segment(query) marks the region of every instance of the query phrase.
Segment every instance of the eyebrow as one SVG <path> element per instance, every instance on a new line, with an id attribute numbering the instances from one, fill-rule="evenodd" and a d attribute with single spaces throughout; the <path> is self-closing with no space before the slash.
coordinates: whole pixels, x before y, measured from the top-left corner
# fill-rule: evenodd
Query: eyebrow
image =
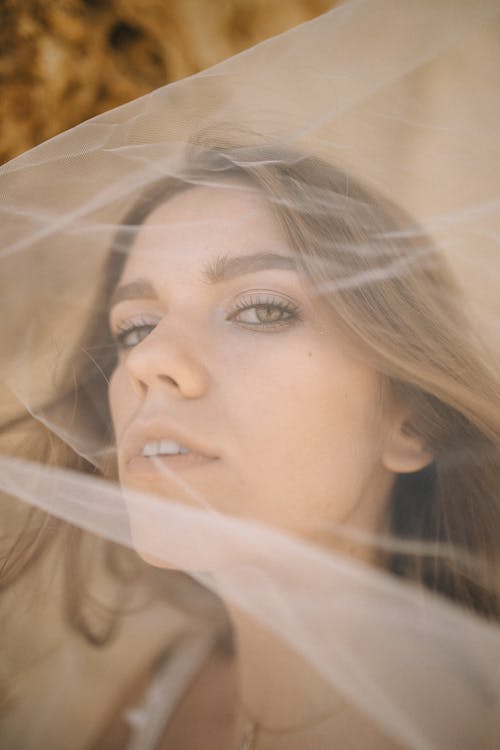
<path id="1" fill-rule="evenodd" d="M 142 299 L 157 299 L 157 295 L 151 283 L 143 279 L 139 279 L 117 287 L 114 291 L 111 298 L 109 306 L 110 310 L 112 308 L 120 302 L 127 300 Z"/>
<path id="2" fill-rule="evenodd" d="M 204 270 L 202 276 L 208 283 L 214 284 L 226 281 L 242 275 L 269 269 L 290 270 L 297 272 L 298 268 L 296 261 L 289 256 L 273 253 L 259 253 L 251 255 L 245 255 L 232 257 L 224 256 L 217 257 L 214 261 L 210 262 Z"/>
<path id="3" fill-rule="evenodd" d="M 298 272 L 298 264 L 292 257 L 275 253 L 258 253 L 256 254 L 231 257 L 221 256 L 210 262 L 202 272 L 202 279 L 209 284 L 215 284 L 230 280 L 239 276 L 264 270 L 276 269 Z M 157 294 L 152 284 L 144 279 L 138 279 L 116 288 L 110 302 L 110 309 L 121 301 L 135 299 L 157 299 Z"/>

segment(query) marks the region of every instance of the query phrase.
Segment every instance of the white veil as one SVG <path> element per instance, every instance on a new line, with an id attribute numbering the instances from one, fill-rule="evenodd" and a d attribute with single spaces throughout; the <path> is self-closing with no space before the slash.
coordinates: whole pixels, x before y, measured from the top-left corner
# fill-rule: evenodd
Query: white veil
<path id="1" fill-rule="evenodd" d="M 2 517 L 0 599 L 4 657 L 0 675 L 0 748 L 25 750 L 64 747 L 155 750 L 162 748 L 405 748 L 435 750 L 496 747 L 500 737 L 500 606 L 498 596 L 499 337 L 499 54 L 500 10 L 495 0 L 401 3 L 390 0 L 351 0 L 322 16 L 209 69 L 97 117 L 25 153 L 0 169 L 2 331 L 0 413 Z M 283 458 L 281 483 L 268 490 L 264 454 L 237 486 L 175 470 L 157 456 L 160 434 L 137 436 L 130 451 L 158 470 L 155 482 L 117 482 L 117 450 L 108 403 L 108 382 L 118 365 L 107 325 L 109 301 L 148 222 L 156 254 L 194 231 L 199 243 L 224 221 L 222 236 L 245 240 L 248 216 L 230 215 L 235 200 L 265 200 L 286 243 L 297 254 L 296 270 L 311 300 L 321 308 L 320 349 L 334 330 L 357 361 L 389 381 L 416 418 L 408 436 L 432 435 L 432 461 L 400 483 L 391 524 L 345 524 L 304 496 L 300 519 L 286 522 L 290 487 L 302 481 L 316 455 L 304 416 L 303 455 L 287 452 L 297 445 L 279 403 L 268 413 L 251 374 L 234 383 L 230 369 L 246 357 L 240 332 L 226 351 L 208 331 L 198 350 L 204 371 L 222 373 L 225 391 L 213 376 L 211 395 L 176 401 L 169 414 L 181 439 L 196 424 L 202 445 L 246 446 L 234 398 L 272 427 L 280 445 L 263 446 Z M 339 451 L 335 471 L 342 473 L 353 454 L 361 465 L 372 453 L 357 451 L 348 425 L 330 452 Z M 199 320 L 201 309 L 183 289 L 183 272 L 194 260 L 174 265 L 175 292 L 188 320 Z M 224 195 L 215 208 L 180 208 L 187 195 Z M 283 338 L 248 331 L 272 362 Z M 224 433 L 205 402 L 222 404 L 234 429 Z M 292 395 L 302 370 L 283 380 Z M 152 329 L 151 311 L 136 326 Z M 189 327 L 171 333 L 191 342 Z M 252 476 L 264 491 L 252 497 Z"/>

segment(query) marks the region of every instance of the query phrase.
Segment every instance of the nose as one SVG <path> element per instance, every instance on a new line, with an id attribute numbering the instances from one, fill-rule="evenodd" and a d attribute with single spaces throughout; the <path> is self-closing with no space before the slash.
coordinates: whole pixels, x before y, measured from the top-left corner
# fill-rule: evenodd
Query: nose
<path id="1" fill-rule="evenodd" d="M 181 330 L 173 330 L 172 325 L 162 320 L 143 340 L 132 348 L 126 355 L 126 367 L 136 393 L 143 399 L 153 389 L 165 389 L 182 398 L 193 399 L 203 397 L 208 387 L 208 373 L 203 361 L 202 346 Z"/>

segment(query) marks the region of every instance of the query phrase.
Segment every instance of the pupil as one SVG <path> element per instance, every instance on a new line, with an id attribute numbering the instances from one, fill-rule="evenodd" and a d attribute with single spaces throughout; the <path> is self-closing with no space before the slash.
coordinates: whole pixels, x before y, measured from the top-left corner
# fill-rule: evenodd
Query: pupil
<path id="1" fill-rule="evenodd" d="M 257 309 L 257 316 L 261 322 L 272 322 L 277 320 L 280 318 L 281 312 L 280 310 L 272 306 L 264 306 Z"/>

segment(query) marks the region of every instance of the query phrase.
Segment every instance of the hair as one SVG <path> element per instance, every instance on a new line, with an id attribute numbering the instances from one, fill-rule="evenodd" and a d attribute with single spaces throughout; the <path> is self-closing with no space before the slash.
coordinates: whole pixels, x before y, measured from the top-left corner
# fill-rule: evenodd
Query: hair
<path id="1" fill-rule="evenodd" d="M 429 236 L 402 210 L 331 163 L 277 146 L 242 146 L 201 139 L 188 151 L 182 177 L 164 177 L 149 186 L 135 201 L 126 214 L 113 242 L 92 320 L 75 353 L 78 392 L 68 392 L 67 398 L 79 404 L 91 429 L 109 442 L 112 434 L 106 380 L 116 366 L 102 300 L 108 299 L 119 279 L 127 252 L 140 225 L 156 207 L 195 185 L 236 178 L 252 185 L 268 200 L 308 283 L 328 308 L 336 326 L 382 376 L 391 398 L 406 405 L 411 416 L 407 427 L 433 451 L 433 462 L 421 471 L 398 475 L 388 504 L 386 525 L 393 538 L 430 543 L 407 553 L 403 547 L 380 553 L 380 564 L 397 575 L 415 581 L 486 617 L 500 619 L 498 588 L 500 507 L 498 496 L 500 457 L 500 386 L 493 362 L 462 311 L 463 295 Z M 17 561 L 8 583 L 26 572 L 50 541 L 43 527 L 34 542 L 9 555 Z M 69 455 L 63 443 L 54 462 L 85 471 L 96 471 L 91 465 Z M 91 628 L 78 614 L 81 603 L 73 598 L 68 610 L 72 622 L 91 638 Z M 91 349 L 109 354 L 92 367 L 87 359 L 79 361 L 76 352 Z M 52 450 L 59 439 L 52 437 Z M 109 465 L 103 473 L 113 474 Z"/>

